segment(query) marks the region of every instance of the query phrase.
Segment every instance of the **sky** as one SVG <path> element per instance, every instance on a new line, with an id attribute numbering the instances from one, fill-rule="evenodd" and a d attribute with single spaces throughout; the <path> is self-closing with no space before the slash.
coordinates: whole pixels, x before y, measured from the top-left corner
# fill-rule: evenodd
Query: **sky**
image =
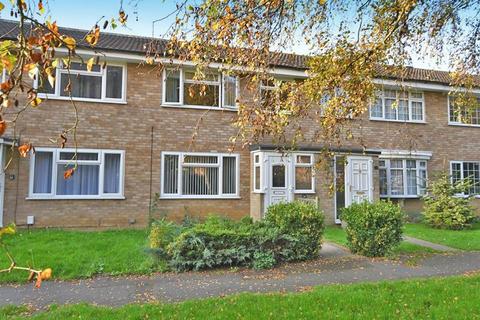
<path id="1" fill-rule="evenodd" d="M 165 17 L 174 11 L 176 2 L 175 0 L 51 0 L 45 1 L 46 16 L 51 16 L 52 21 L 56 21 L 59 26 L 76 28 L 81 29 L 89 29 L 103 16 L 109 19 L 113 17 L 117 18 L 121 7 L 128 15 L 127 27 L 119 25 L 114 31 L 108 28 L 108 32 L 118 33 L 131 35 L 152 36 L 152 22 Z M 155 22 L 154 29 L 156 37 L 162 37 L 174 21 L 174 15 L 161 21 Z M 413 66 L 417 67 L 439 69 L 445 69 L 445 67 L 436 65 L 434 61 L 423 61 L 420 59 L 414 59 Z M 306 46 L 299 44 L 286 51 L 302 54 L 308 53 Z M 9 11 L 5 10 L 1 12 L 0 17 L 10 19 Z"/>

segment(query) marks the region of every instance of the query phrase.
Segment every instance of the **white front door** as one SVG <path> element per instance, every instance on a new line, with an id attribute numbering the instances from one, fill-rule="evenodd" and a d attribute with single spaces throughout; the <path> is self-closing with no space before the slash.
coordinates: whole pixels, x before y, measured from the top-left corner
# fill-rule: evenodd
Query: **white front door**
<path id="1" fill-rule="evenodd" d="M 265 208 L 265 211 L 270 205 L 282 202 L 288 202 L 293 200 L 293 190 L 291 178 L 291 156 L 284 156 L 280 155 L 268 155 L 266 163 L 267 172 L 266 177 Z"/>
<path id="2" fill-rule="evenodd" d="M 357 203 L 365 201 L 373 201 L 373 177 L 372 166 L 373 160 L 369 157 L 352 156 L 347 158 L 347 164 L 345 172 L 345 204 L 347 207 L 353 203 Z"/>

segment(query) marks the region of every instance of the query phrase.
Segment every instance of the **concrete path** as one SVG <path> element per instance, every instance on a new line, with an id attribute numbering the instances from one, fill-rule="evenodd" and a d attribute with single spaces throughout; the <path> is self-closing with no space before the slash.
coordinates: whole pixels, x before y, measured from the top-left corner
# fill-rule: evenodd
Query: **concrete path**
<path id="1" fill-rule="evenodd" d="M 433 249 L 437 251 L 446 252 L 453 252 L 460 251 L 460 250 L 440 244 L 434 243 L 420 239 L 407 236 L 404 235 L 403 237 L 405 241 L 414 244 Z"/>
<path id="2" fill-rule="evenodd" d="M 103 277 L 87 280 L 65 282 L 61 281 L 44 282 L 41 289 L 34 289 L 32 284 L 16 286 L 0 286 L 0 306 L 11 304 L 29 304 L 36 308 L 43 308 L 53 303 L 60 304 L 86 302 L 102 305 L 117 306 L 134 302 L 174 302 L 188 299 L 221 296 L 243 292 L 291 292 L 308 290 L 311 286 L 341 283 L 347 283 L 454 275 L 480 271 L 480 252 L 464 252 L 430 255 L 419 260 L 417 266 L 412 267 L 399 261 L 393 261 L 385 259 L 370 259 L 352 255 L 340 246 L 325 243 L 319 259 L 304 263 L 287 264 L 273 270 L 259 271 L 244 269 L 238 271 L 226 270 L 204 272 L 174 273 L 157 274 L 150 276 L 113 278 Z"/>

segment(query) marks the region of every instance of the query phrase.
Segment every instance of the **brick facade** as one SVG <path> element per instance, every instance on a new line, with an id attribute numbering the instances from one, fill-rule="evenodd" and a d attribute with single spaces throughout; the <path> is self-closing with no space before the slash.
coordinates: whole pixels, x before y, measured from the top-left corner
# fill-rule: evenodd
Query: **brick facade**
<path id="1" fill-rule="evenodd" d="M 29 159 L 13 159 L 6 172 L 4 212 L 4 224 L 12 221 L 19 225 L 25 225 L 27 215 L 34 215 L 38 226 L 82 227 L 111 227 L 144 226 L 148 223 L 150 199 L 156 193 L 160 193 L 161 161 L 161 151 L 228 152 L 229 138 L 237 132 L 230 124 L 236 113 L 229 111 L 211 111 L 161 106 L 162 78 L 149 66 L 141 66 L 131 63 L 128 67 L 127 94 L 127 104 L 77 102 L 80 121 L 77 134 L 78 148 L 118 149 L 125 150 L 125 200 L 29 200 Z M 362 138 L 368 149 L 391 149 L 431 151 L 433 155 L 428 164 L 428 174 L 431 178 L 437 170 L 448 169 L 450 160 L 480 160 L 480 151 L 477 147 L 480 136 L 480 128 L 453 126 L 448 126 L 447 94 L 440 92 L 425 92 L 426 124 L 399 123 L 368 120 L 368 115 L 352 124 L 354 136 Z M 235 152 L 240 155 L 240 199 L 190 199 L 160 200 L 155 215 L 165 215 L 169 218 L 179 220 L 185 216 L 204 217 L 210 213 L 225 215 L 237 219 L 250 214 L 257 218 L 262 210 L 262 194 L 252 194 L 251 163 L 250 150 L 238 148 Z M 37 110 L 33 110 L 17 124 L 17 131 L 36 146 L 52 146 L 48 139 L 56 136 L 74 121 L 73 109 L 68 101 L 51 100 L 43 102 Z M 316 176 L 316 194 L 304 197 L 316 197 L 320 207 L 325 211 L 328 223 L 334 223 L 334 204 L 327 180 L 328 173 L 319 171 Z M 421 210 L 421 201 L 417 199 L 400 201 L 408 211 L 417 212 Z M 378 158 L 374 156 L 374 198 L 378 198 Z M 359 143 L 347 142 L 347 146 L 358 147 Z M 198 134 L 193 141 L 192 136 L 198 125 Z M 246 93 L 243 81 L 241 93 Z M 306 127 L 316 125 L 306 123 Z M 6 136 L 13 134 L 7 131 Z"/>

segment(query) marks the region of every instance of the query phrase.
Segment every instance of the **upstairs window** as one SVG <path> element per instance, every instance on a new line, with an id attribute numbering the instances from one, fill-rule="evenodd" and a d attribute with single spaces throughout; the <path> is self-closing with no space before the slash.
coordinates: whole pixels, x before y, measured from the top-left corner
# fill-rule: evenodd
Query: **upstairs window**
<path id="1" fill-rule="evenodd" d="M 478 99 L 476 104 L 472 106 L 460 106 L 455 104 L 455 97 L 449 97 L 449 124 L 469 125 L 474 126 L 480 126 L 480 98 Z"/>
<path id="2" fill-rule="evenodd" d="M 217 72 L 212 71 L 204 75 L 201 79 L 197 78 L 194 70 L 185 70 L 177 68 L 165 68 L 163 78 L 163 104 L 204 108 L 233 109 L 237 109 L 238 91 L 238 78 Z"/>
<path id="3" fill-rule="evenodd" d="M 32 154 L 31 163 L 30 192 L 30 198 L 51 199 L 88 199 L 119 198 L 123 198 L 123 183 L 124 151 L 118 150 L 82 150 L 66 149 L 44 148 L 36 148 L 36 152 Z M 69 169 L 75 169 L 70 178 L 66 179 L 63 173 Z"/>
<path id="4" fill-rule="evenodd" d="M 227 198 L 238 197 L 239 193 L 238 187 L 239 183 L 239 156 L 235 154 L 193 153 L 186 153 L 166 152 L 162 154 L 162 198 Z"/>
<path id="5" fill-rule="evenodd" d="M 466 179 L 470 180 L 470 189 L 463 194 L 476 195 L 480 194 L 480 162 L 455 161 L 451 161 L 450 164 L 452 183 L 456 183 Z"/>
<path id="6" fill-rule="evenodd" d="M 93 101 L 99 101 L 122 102 L 126 101 L 125 94 L 125 67 L 121 65 L 107 65 L 104 69 L 99 65 L 93 65 L 92 70 L 88 72 L 86 63 L 76 62 L 70 62 L 70 70 L 62 66 L 55 69 L 55 84 L 53 88 L 47 79 L 42 78 L 36 81 L 36 86 L 40 95 L 50 98 L 69 99 L 70 96 L 76 100 Z M 66 91 L 67 87 L 70 82 L 70 92 Z"/>
<path id="7" fill-rule="evenodd" d="M 370 119 L 391 121 L 414 122 L 424 122 L 424 97 L 423 92 L 410 92 L 395 90 L 384 90 L 378 92 L 374 103 L 370 108 Z"/>
<path id="8" fill-rule="evenodd" d="M 416 197 L 424 195 L 426 193 L 427 171 L 427 164 L 425 160 L 407 159 L 380 159 L 379 164 L 380 192 L 380 196 L 385 197 L 403 198 L 408 197 Z"/>

